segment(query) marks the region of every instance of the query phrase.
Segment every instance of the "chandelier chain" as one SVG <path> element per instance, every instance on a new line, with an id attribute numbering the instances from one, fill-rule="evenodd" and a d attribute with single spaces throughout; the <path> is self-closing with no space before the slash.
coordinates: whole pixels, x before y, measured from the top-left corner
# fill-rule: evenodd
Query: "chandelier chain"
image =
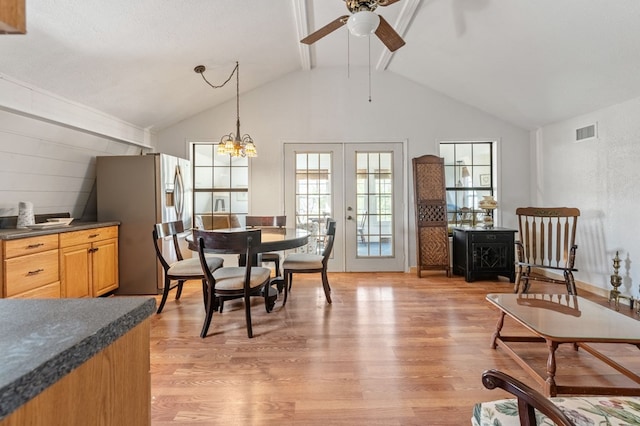
<path id="1" fill-rule="evenodd" d="M 204 66 L 200 71 L 197 66 L 195 70 L 195 71 L 200 74 L 206 83 L 213 88 L 216 89 L 224 87 L 231 79 L 239 67 L 239 63 L 237 62 L 236 61 L 236 65 L 227 79 L 220 85 L 215 85 L 208 81 L 204 75 Z"/>
<path id="2" fill-rule="evenodd" d="M 215 85 L 208 81 L 204 75 L 206 69 L 204 65 L 199 65 L 194 68 L 195 72 L 200 74 L 205 82 L 211 87 L 215 89 L 224 87 L 232 78 L 235 73 L 236 79 L 236 111 L 237 115 L 236 126 L 236 134 L 231 133 L 222 137 L 217 150 L 218 154 L 229 155 L 233 157 L 256 157 L 257 153 L 255 145 L 251 137 L 247 134 L 241 135 L 240 130 L 239 95 L 239 62 L 236 60 L 236 65 L 226 80 L 221 85 Z"/>

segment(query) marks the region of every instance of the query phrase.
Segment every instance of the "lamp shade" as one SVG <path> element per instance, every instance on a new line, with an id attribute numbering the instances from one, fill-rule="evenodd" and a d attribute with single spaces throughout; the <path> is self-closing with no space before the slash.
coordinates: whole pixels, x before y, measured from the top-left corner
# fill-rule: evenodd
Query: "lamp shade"
<path id="1" fill-rule="evenodd" d="M 369 11 L 361 11 L 353 14 L 348 18 L 347 26 L 351 34 L 358 36 L 367 36 L 375 32 L 379 25 L 380 19 L 376 13 Z"/>

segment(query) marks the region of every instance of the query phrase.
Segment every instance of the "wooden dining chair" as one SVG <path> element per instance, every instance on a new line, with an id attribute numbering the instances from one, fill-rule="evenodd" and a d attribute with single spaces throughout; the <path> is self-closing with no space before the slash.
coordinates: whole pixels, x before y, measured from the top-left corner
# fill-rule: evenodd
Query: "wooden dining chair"
<path id="1" fill-rule="evenodd" d="M 245 224 L 247 228 L 257 228 L 261 229 L 270 228 L 275 228 L 280 229 L 286 227 L 286 216 L 283 215 L 279 216 L 251 216 L 247 215 Z M 263 263 L 274 263 L 275 267 L 275 276 L 280 277 L 280 262 L 281 258 L 279 253 L 275 252 L 268 252 L 261 255 Z"/>
<path id="2" fill-rule="evenodd" d="M 157 314 L 161 313 L 168 297 L 169 291 L 177 287 L 175 299 L 179 300 L 181 295 L 184 282 L 188 280 L 198 280 L 202 281 L 203 289 L 203 296 L 206 284 L 206 279 L 202 269 L 200 259 L 196 257 L 184 259 L 179 246 L 178 235 L 184 232 L 184 226 L 182 221 L 176 221 L 172 222 L 160 223 L 154 225 L 152 236 L 157 257 L 164 271 L 164 284 L 162 298 L 157 310 Z M 175 260 L 169 259 L 163 254 L 162 245 L 158 240 L 167 238 L 171 238 Z M 206 264 L 208 269 L 213 271 L 223 266 L 224 260 L 218 257 L 207 255 L 206 260 Z"/>
<path id="3" fill-rule="evenodd" d="M 283 306 L 285 305 L 288 297 L 288 293 L 291 289 L 293 277 L 293 273 L 320 273 L 321 275 L 324 292 L 328 303 L 332 303 L 331 294 L 331 290 L 328 279 L 327 272 L 328 261 L 333 247 L 336 229 L 336 221 L 332 219 L 328 219 L 326 229 L 326 240 L 322 254 L 302 253 L 294 253 L 287 255 L 283 263 L 284 284 L 285 296 L 284 294 Z"/>
<path id="4" fill-rule="evenodd" d="M 361 213 L 359 222 L 357 228 L 357 232 L 361 243 L 365 243 L 366 242 L 365 235 L 365 227 L 368 216 L 367 214 L 367 210 L 366 210 Z"/>
<path id="5" fill-rule="evenodd" d="M 219 309 L 222 314 L 222 308 L 225 300 L 243 298 L 244 302 L 247 332 L 249 338 L 253 337 L 251 318 L 251 296 L 260 296 L 264 297 L 266 311 L 271 312 L 277 297 L 277 292 L 269 286 L 271 269 L 251 265 L 252 260 L 257 253 L 261 242 L 261 230 L 257 229 L 251 230 L 227 232 L 220 232 L 199 230 L 193 229 L 193 240 L 198 242 L 198 252 L 202 270 L 206 278 L 206 314 L 200 337 L 206 337 L 214 312 Z M 214 251 L 218 253 L 243 253 L 248 261 L 241 267 L 223 267 L 213 271 L 207 268 L 206 257 L 207 251 Z"/>

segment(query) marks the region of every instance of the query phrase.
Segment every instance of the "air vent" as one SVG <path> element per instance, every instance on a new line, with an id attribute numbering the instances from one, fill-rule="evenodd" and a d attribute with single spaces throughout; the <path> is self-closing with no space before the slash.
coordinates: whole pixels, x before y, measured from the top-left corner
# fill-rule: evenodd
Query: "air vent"
<path id="1" fill-rule="evenodd" d="M 582 141 L 587 139 L 591 139 L 596 137 L 596 124 L 591 125 L 576 129 L 576 142 Z"/>

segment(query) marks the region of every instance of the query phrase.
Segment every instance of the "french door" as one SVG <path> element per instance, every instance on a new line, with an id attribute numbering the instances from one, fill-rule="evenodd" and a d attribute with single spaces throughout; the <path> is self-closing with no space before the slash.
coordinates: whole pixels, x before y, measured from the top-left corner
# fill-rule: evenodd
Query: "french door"
<path id="1" fill-rule="evenodd" d="M 405 203 L 405 175 L 402 143 L 355 143 L 293 144 L 285 143 L 284 147 L 285 205 L 286 216 L 295 218 L 296 226 L 309 230 L 313 236 L 306 250 L 318 253 L 322 252 L 322 237 L 326 218 L 331 217 L 337 220 L 336 240 L 328 268 L 333 271 L 404 271 L 406 267 L 405 250 L 407 245 L 404 231 L 407 218 L 403 207 Z"/>

